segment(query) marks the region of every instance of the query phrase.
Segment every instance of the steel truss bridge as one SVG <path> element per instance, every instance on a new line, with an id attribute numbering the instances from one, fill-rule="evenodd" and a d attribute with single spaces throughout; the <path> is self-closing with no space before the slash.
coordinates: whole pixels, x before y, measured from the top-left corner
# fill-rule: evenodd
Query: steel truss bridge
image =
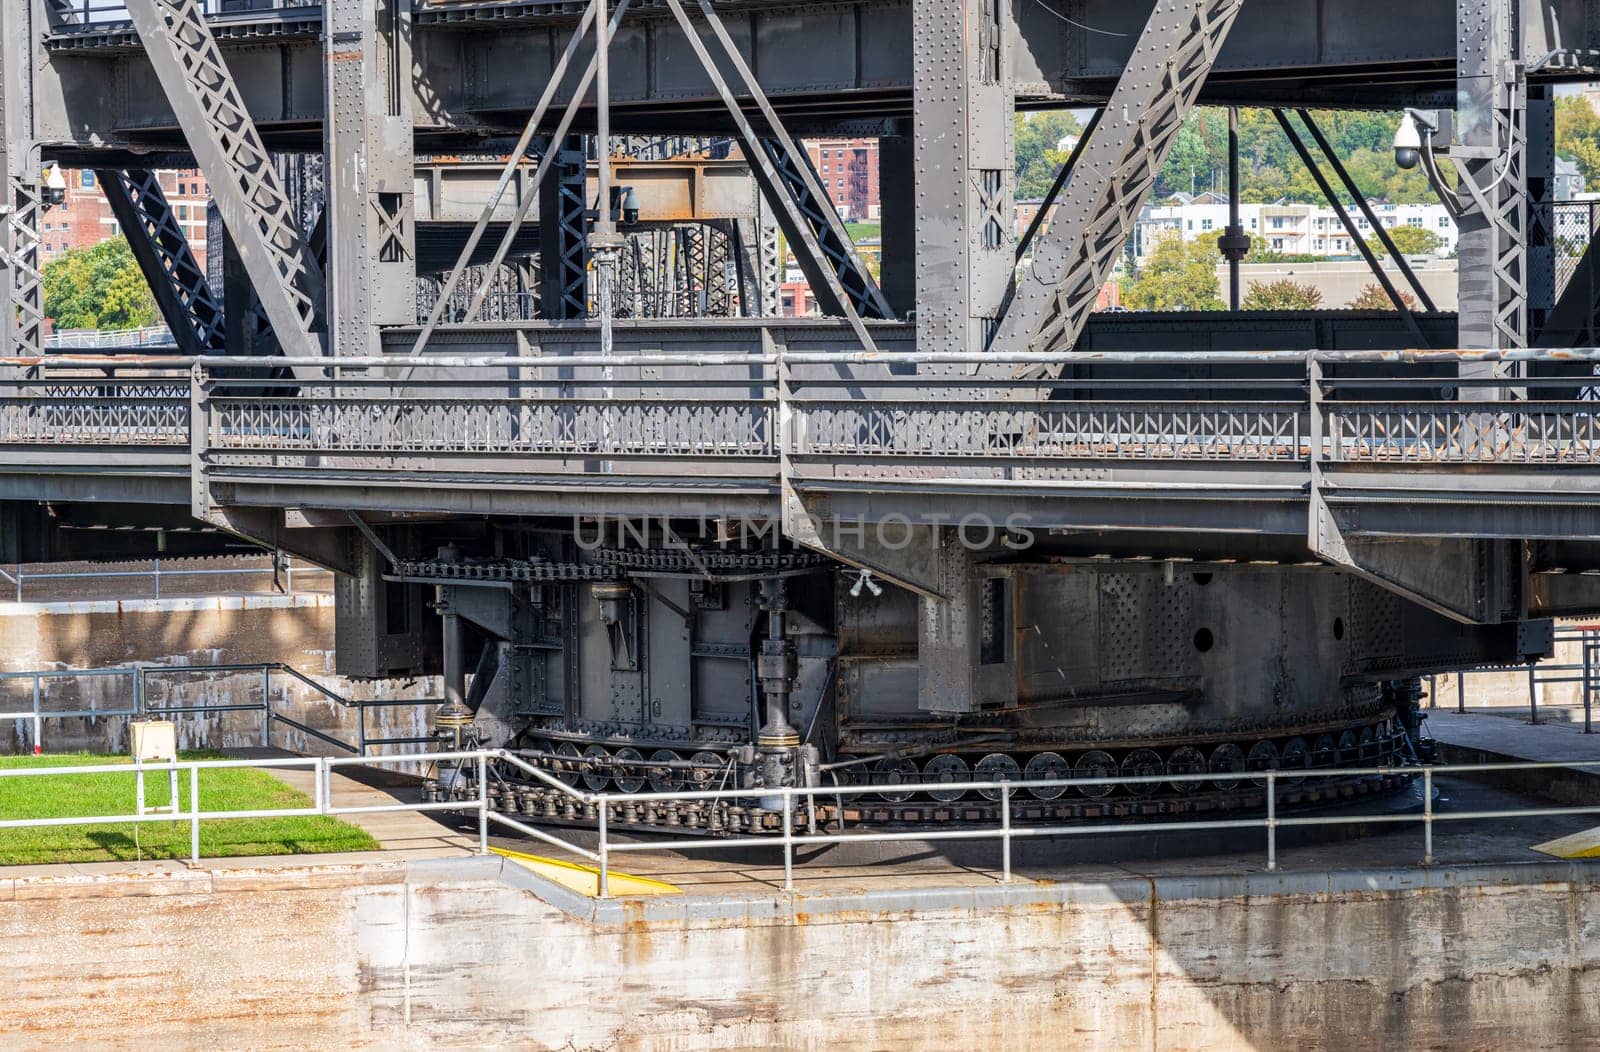
<path id="1" fill-rule="evenodd" d="M 1595 371 L 1600 284 L 1595 211 L 1554 201 L 1554 89 L 1600 75 L 1600 5 L 1565 0 L 826 0 L 782 4 L 727 0 L 332 0 L 0 0 L 0 138 L 9 212 L 0 229 L 0 557 L 48 551 L 72 524 L 207 528 L 337 570 L 340 671 L 361 677 L 443 671 L 450 721 L 491 747 L 517 743 L 620 786 L 651 749 L 693 769 L 734 769 L 745 786 L 815 784 L 816 772 L 875 762 L 910 781 L 964 769 L 1178 770 L 1324 754 L 1323 738 L 1414 744 L 1414 683 L 1429 671 L 1526 660 L 1548 650 L 1550 616 L 1600 612 Z M 1200 104 L 1267 106 L 1369 264 L 1393 311 L 1268 313 L 1231 312 L 1094 315 L 1184 119 Z M 48 163 L 94 168 L 177 346 L 172 356 L 47 354 L 39 247 L 49 214 Z M 1459 227 L 1459 312 L 1438 312 L 1380 224 L 1311 111 L 1321 106 L 1415 110 L 1421 164 Z M 1013 230 L 1016 112 L 1073 105 L 1095 113 L 1028 230 Z M 881 266 L 867 266 L 840 214 L 839 176 L 807 146 L 837 135 L 877 138 L 882 202 Z M 152 170 L 176 164 L 204 170 L 218 222 L 207 268 L 198 264 Z M 634 535 L 589 552 L 582 523 L 656 517 L 696 538 L 681 551 Z M 819 318 L 777 318 L 782 239 L 815 298 Z"/>

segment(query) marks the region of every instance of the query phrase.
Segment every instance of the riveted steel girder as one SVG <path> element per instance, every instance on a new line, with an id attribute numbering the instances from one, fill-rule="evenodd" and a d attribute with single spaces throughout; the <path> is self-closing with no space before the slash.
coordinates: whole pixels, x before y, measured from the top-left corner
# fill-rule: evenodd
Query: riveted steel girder
<path id="1" fill-rule="evenodd" d="M 225 343 L 223 309 L 191 250 L 187 236 L 163 192 L 157 173 L 149 170 L 126 170 L 97 169 L 97 180 L 149 286 L 164 320 L 184 353 L 197 354 L 221 351 Z"/>
<path id="2" fill-rule="evenodd" d="M 1024 265 L 992 346 L 998 349 L 1045 351 L 1068 350 L 1074 345 L 1099 291 L 1114 266 L 1185 116 L 1189 112 L 1241 7 L 1243 0 L 1159 0 L 1090 142 L 1074 168 L 1054 222 L 1036 241 L 1031 260 Z"/>

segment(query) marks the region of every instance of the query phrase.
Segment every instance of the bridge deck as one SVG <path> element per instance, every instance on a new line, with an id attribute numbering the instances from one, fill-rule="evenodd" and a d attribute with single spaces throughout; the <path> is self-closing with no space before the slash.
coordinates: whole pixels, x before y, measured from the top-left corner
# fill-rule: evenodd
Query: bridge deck
<path id="1" fill-rule="evenodd" d="M 8 367 L 0 395 L 0 490 L 18 499 L 189 500 L 189 482 L 203 482 L 221 502 L 249 505 L 521 514 L 611 513 L 775 517 L 786 491 L 830 513 L 954 523 L 977 511 L 1033 527 L 1128 527 L 1303 534 L 1313 490 L 1358 534 L 1593 537 L 1600 505 L 1600 404 L 1572 370 L 1589 371 L 1587 352 L 1544 353 L 1510 389 L 1476 360 L 1441 354 L 1082 355 L 1040 363 L 1018 355 L 943 361 L 938 355 L 789 352 L 763 354 L 673 351 L 646 355 L 420 359 L 400 368 L 389 358 L 294 364 L 295 377 L 255 360 L 59 359 Z"/>

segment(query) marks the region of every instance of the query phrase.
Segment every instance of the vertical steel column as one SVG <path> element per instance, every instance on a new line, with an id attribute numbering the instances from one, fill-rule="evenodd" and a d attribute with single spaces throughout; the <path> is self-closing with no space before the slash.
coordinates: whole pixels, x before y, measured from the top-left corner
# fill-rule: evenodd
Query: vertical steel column
<path id="1" fill-rule="evenodd" d="M 1228 263 L 1229 273 L 1229 310 L 1236 312 L 1241 309 L 1241 287 L 1240 264 L 1251 243 L 1242 228 L 1239 205 L 1240 182 L 1238 120 L 1237 107 L 1228 107 L 1228 174 L 1229 220 L 1223 238 L 1219 240 L 1219 246 Z"/>
<path id="2" fill-rule="evenodd" d="M 569 136 L 558 142 L 552 142 L 548 149 L 557 152 L 551 172 L 539 183 L 540 283 L 541 316 L 548 319 L 584 318 L 588 312 L 588 272 L 587 205 L 585 199 L 585 162 L 581 136 Z"/>
<path id="3" fill-rule="evenodd" d="M 331 349 L 334 354 L 359 356 L 380 355 L 379 325 L 413 323 L 416 312 L 414 201 L 414 162 L 411 105 L 410 5 L 399 0 L 339 0 L 325 5 L 326 105 L 324 182 L 327 252 L 326 293 Z"/>
<path id="4" fill-rule="evenodd" d="M 1013 187 L 1015 182 L 1013 112 L 1009 57 L 1006 53 L 1010 5 L 999 0 L 912 0 L 912 21 L 915 220 L 916 323 L 919 352 L 968 352 L 983 347 L 992 337 L 1015 265 Z"/>
<path id="5" fill-rule="evenodd" d="M 1518 0 L 1456 0 L 1457 50 L 1456 142 L 1449 154 L 1461 177 L 1457 191 L 1462 204 L 1459 245 L 1459 346 L 1465 348 L 1508 348 L 1528 345 L 1527 186 L 1526 178 L 1527 90 L 1526 70 L 1518 54 Z M 1463 375 L 1509 375 L 1515 366 L 1463 366 Z"/>
<path id="6" fill-rule="evenodd" d="M 6 250 L 0 261 L 6 272 L 0 279 L 5 301 L 0 306 L 0 344 L 7 355 L 34 356 L 42 352 L 43 329 L 42 282 L 39 266 L 40 233 L 40 155 L 35 138 L 33 92 L 34 52 L 39 36 L 33 29 L 34 5 L 27 0 L 0 0 L 0 151 L 6 190 L 4 205 L 8 206 Z"/>

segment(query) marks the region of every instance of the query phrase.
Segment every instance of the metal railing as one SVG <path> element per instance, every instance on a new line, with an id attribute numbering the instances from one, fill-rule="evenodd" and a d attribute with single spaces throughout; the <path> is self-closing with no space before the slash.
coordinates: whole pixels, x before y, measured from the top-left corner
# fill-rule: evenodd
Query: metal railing
<path id="1" fill-rule="evenodd" d="M 1014 823 L 1012 800 L 1022 790 L 1151 784 L 1196 784 L 1217 780 L 1216 773 L 940 783 L 941 792 L 990 794 L 998 803 L 998 822 L 943 830 L 818 832 L 815 800 L 881 792 L 881 785 L 852 785 L 617 793 L 580 791 L 505 749 L 416 753 L 398 756 L 189 761 L 151 764 L 0 769 L 0 777 L 188 771 L 191 807 L 165 813 L 0 820 L 0 829 L 161 821 L 191 823 L 191 858 L 200 859 L 199 823 L 215 819 L 399 812 L 477 812 L 478 853 L 487 854 L 490 825 L 499 825 L 596 863 L 598 897 L 609 898 L 611 863 L 614 855 L 665 851 L 765 849 L 781 851 L 785 892 L 794 891 L 795 848 L 847 843 L 998 841 L 1001 880 L 1010 883 L 1015 840 L 1134 834 L 1157 836 L 1170 833 L 1260 829 L 1264 835 L 1265 869 L 1277 870 L 1280 829 L 1364 825 L 1422 825 L 1422 865 L 1434 863 L 1434 828 L 1437 823 L 1600 814 L 1600 806 L 1537 806 L 1453 812 L 1436 809 L 1432 786 L 1437 775 L 1600 767 L 1600 760 L 1319 769 L 1267 769 L 1243 774 L 1264 788 L 1262 814 L 1230 819 L 1036 825 Z M 781 816 L 777 835 L 616 841 L 610 823 L 625 805 L 758 800 Z M 464 799 L 340 807 L 332 804 L 331 773 L 346 766 L 425 765 L 443 763 L 472 768 L 476 794 Z M 1422 808 L 1412 813 L 1280 814 L 1279 788 L 1311 779 L 1410 776 L 1422 781 Z M 199 772 L 208 768 L 245 767 L 311 767 L 316 773 L 312 808 L 206 812 L 200 806 Z M 599 842 L 593 850 L 492 809 L 489 785 L 494 763 L 503 763 L 594 811 Z"/>
<path id="2" fill-rule="evenodd" d="M 333 468 L 413 472 L 433 468 L 472 472 L 679 473 L 775 478 L 831 477 L 839 464 L 867 463 L 876 479 L 927 478 L 929 461 L 944 461 L 964 479 L 1007 470 L 1005 462 L 1080 460 L 1256 464 L 1288 470 L 1497 467 L 1517 472 L 1600 464 L 1600 383 L 1592 377 L 1600 350 L 1521 352 L 1305 352 L 1039 355 L 807 352 L 578 355 L 340 359 L 117 359 L 81 357 L 29 363 L 0 379 L 0 444 L 36 459 L 64 448 L 104 449 L 131 462 L 160 449 L 190 452 L 199 471 L 216 465 Z M 1483 376 L 1491 362 L 1550 365 L 1541 375 Z M 1059 377 L 1017 375 L 1045 368 L 1063 372 Z M 296 378 L 268 368 L 299 366 Z"/>
<path id="3" fill-rule="evenodd" d="M 74 330 L 56 330 L 43 338 L 43 347 L 47 350 L 95 350 L 124 349 L 141 347 L 172 348 L 176 346 L 176 341 L 167 325 L 160 325 L 133 329 L 111 330 L 78 329 Z"/>
<path id="4" fill-rule="evenodd" d="M 162 578 L 231 577 L 272 575 L 276 578 L 281 571 L 285 594 L 294 594 L 295 559 L 285 554 L 279 566 L 223 568 L 208 568 L 188 567 L 181 561 L 175 568 L 169 560 L 165 570 L 159 557 L 153 558 L 151 569 L 119 570 L 96 568 L 92 570 L 29 572 L 25 564 L 17 563 L 11 571 L 0 565 L 0 580 L 14 586 L 14 602 L 24 602 L 24 587 L 26 582 L 120 579 L 150 579 L 154 599 L 162 599 Z M 317 566 L 303 566 L 300 572 L 326 573 Z"/>
<path id="5" fill-rule="evenodd" d="M 285 663 L 270 663 L 156 666 L 138 665 L 116 668 L 43 670 L 0 672 L 0 685 L 19 682 L 30 685 L 30 708 L 0 713 L 0 720 L 19 720 L 31 723 L 34 754 L 44 751 L 44 722 L 72 718 L 116 718 L 137 719 L 172 716 L 200 716 L 234 712 L 259 712 L 262 716 L 260 739 L 262 747 L 270 747 L 272 726 L 283 725 L 340 750 L 364 757 L 372 747 L 425 744 L 436 740 L 428 736 L 369 736 L 368 709 L 414 707 L 440 704 L 438 698 L 410 698 L 367 700 L 351 700 Z M 220 674 L 235 675 L 260 672 L 260 700 L 223 703 L 181 704 L 153 703 L 149 689 L 151 680 L 198 675 L 213 677 Z M 349 743 L 278 710 L 274 703 L 273 674 L 304 685 L 316 695 L 356 713 L 356 740 Z M 84 679 L 107 681 L 126 681 L 128 704 L 106 708 L 50 709 L 46 704 L 49 684 Z"/>
<path id="6" fill-rule="evenodd" d="M 481 774 L 487 761 L 485 752 L 434 752 L 399 756 L 367 757 L 308 757 L 202 760 L 46 767 L 0 768 L 0 779 L 78 775 L 136 774 L 136 792 L 142 793 L 142 779 L 145 774 L 188 774 L 189 806 L 185 811 L 178 793 L 168 809 L 154 812 L 144 808 L 125 815 L 74 816 L 22 819 L 0 817 L 0 830 L 72 826 L 164 822 L 190 824 L 190 860 L 198 862 L 201 857 L 200 825 L 204 821 L 238 819 L 319 816 L 331 817 L 408 811 L 420 813 L 463 810 L 461 802 L 401 802 L 379 805 L 338 805 L 333 802 L 331 773 L 339 767 L 435 764 L 442 762 L 476 762 Z M 243 768 L 278 769 L 309 768 L 314 772 L 313 804 L 309 807 L 204 811 L 200 771 Z M 480 792 L 479 853 L 487 853 L 487 792 Z M 487 786 L 487 778 L 480 778 L 478 785 Z"/>
<path id="7" fill-rule="evenodd" d="M 1575 662 L 1558 662 L 1547 660 L 1531 660 L 1526 664 L 1527 698 L 1530 725 L 1538 725 L 1540 721 L 1540 693 L 1543 686 L 1551 684 L 1577 684 L 1583 711 L 1583 734 L 1593 733 L 1593 712 L 1596 694 L 1600 692 L 1600 624 L 1556 628 L 1554 636 L 1555 647 L 1559 648 L 1563 643 L 1578 646 L 1581 660 Z M 1508 670 L 1505 665 L 1457 670 L 1455 712 L 1464 713 L 1469 711 L 1466 701 L 1466 677 L 1487 674 L 1505 674 Z M 1440 699 L 1436 675 L 1428 675 L 1428 708 L 1438 708 Z"/>

